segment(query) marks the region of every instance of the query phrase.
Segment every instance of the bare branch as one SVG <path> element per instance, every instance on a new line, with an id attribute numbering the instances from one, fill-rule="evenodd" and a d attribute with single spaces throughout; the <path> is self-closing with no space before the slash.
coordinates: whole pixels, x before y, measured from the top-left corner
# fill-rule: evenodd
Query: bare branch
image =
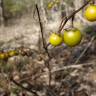
<path id="1" fill-rule="evenodd" d="M 74 64 L 77 64 L 79 61 L 83 56 L 88 49 L 91 45 L 93 42 L 95 38 L 95 36 L 93 36 L 90 41 L 86 47 L 77 59 Z"/>
<path id="2" fill-rule="evenodd" d="M 69 19 L 70 19 L 78 12 L 91 2 L 93 0 L 88 0 L 85 4 L 78 9 L 72 13 L 69 17 L 62 19 L 58 32 L 59 33 L 60 33 L 65 25 Z"/>
<path id="3" fill-rule="evenodd" d="M 45 38 L 44 40 L 43 28 L 41 20 L 39 11 L 38 6 L 36 3 L 36 8 L 38 16 L 40 27 L 42 38 L 43 45 L 44 49 L 46 49 Z"/>
<path id="4" fill-rule="evenodd" d="M 38 93 L 34 91 L 29 89 L 30 88 L 26 88 L 19 83 L 15 81 L 15 80 L 11 78 L 10 80 L 15 84 L 21 88 L 35 95 L 36 96 L 40 96 L 37 94 Z"/>
<path id="5" fill-rule="evenodd" d="M 43 47 L 44 48 L 46 53 L 47 53 L 48 57 L 48 59 L 49 60 L 45 61 L 45 64 L 49 71 L 49 87 L 51 83 L 51 70 L 49 62 L 51 58 L 51 57 L 48 51 L 48 47 L 45 42 L 44 35 L 43 28 L 41 20 L 39 11 L 38 6 L 36 3 L 36 8 L 38 16 L 40 26 L 41 32 L 42 37 Z"/>

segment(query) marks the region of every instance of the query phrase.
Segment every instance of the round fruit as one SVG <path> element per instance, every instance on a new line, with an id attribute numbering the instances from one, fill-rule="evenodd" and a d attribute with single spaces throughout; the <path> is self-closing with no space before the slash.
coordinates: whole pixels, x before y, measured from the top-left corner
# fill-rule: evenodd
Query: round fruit
<path id="1" fill-rule="evenodd" d="M 85 10 L 84 15 L 87 20 L 92 22 L 95 21 L 96 21 L 96 5 L 92 5 L 88 6 Z"/>
<path id="2" fill-rule="evenodd" d="M 60 3 L 60 0 L 55 0 L 56 5 L 57 4 Z"/>
<path id="3" fill-rule="evenodd" d="M 64 43 L 69 46 L 72 47 L 73 47 L 79 44 L 82 38 L 82 34 L 81 34 L 80 30 L 76 29 L 74 29 L 70 30 L 64 31 Z"/>
<path id="4" fill-rule="evenodd" d="M 52 7 L 54 6 L 54 3 L 52 2 L 50 2 L 47 7 L 49 10 L 53 8 Z"/>
<path id="5" fill-rule="evenodd" d="M 11 57 L 17 55 L 17 51 L 16 50 L 12 50 L 8 52 L 8 55 Z"/>
<path id="6" fill-rule="evenodd" d="M 60 45 L 63 41 L 63 40 L 62 36 L 59 35 L 55 33 L 52 33 L 49 39 L 50 44 L 54 46 L 56 46 Z"/>
<path id="7" fill-rule="evenodd" d="M 1 60 L 5 59 L 5 55 L 2 53 L 0 53 L 0 60 Z"/>

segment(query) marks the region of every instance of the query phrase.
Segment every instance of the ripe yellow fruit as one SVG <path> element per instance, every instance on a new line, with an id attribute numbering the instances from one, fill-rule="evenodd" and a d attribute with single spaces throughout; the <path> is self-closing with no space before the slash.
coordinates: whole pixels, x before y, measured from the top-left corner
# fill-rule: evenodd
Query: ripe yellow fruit
<path id="1" fill-rule="evenodd" d="M 92 5 L 88 6 L 85 10 L 84 15 L 87 20 L 92 22 L 95 21 L 96 21 L 96 5 Z"/>
<path id="2" fill-rule="evenodd" d="M 60 0 L 55 0 L 55 3 L 58 4 L 60 3 Z"/>
<path id="3" fill-rule="evenodd" d="M 82 38 L 82 35 L 80 30 L 76 29 L 74 29 L 70 30 L 64 31 L 64 43 L 70 47 L 73 47 L 79 44 Z"/>
<path id="4" fill-rule="evenodd" d="M 60 0 L 54 0 L 56 1 L 52 1 L 48 3 L 47 7 L 49 10 L 53 8 L 51 7 L 55 7 L 53 6 L 60 3 Z"/>
<path id="5" fill-rule="evenodd" d="M 47 7 L 49 10 L 52 9 L 53 5 L 54 7 L 54 2 L 49 2 L 47 6 Z"/>
<path id="6" fill-rule="evenodd" d="M 54 46 L 56 46 L 60 45 L 63 41 L 63 40 L 62 36 L 59 35 L 55 33 L 52 33 L 49 39 L 50 44 Z"/>
<path id="7" fill-rule="evenodd" d="M 0 53 L 0 60 L 6 59 L 5 58 L 5 57 L 4 53 Z"/>
<path id="8" fill-rule="evenodd" d="M 11 57 L 17 55 L 19 53 L 15 50 L 12 50 L 8 52 L 8 55 Z"/>

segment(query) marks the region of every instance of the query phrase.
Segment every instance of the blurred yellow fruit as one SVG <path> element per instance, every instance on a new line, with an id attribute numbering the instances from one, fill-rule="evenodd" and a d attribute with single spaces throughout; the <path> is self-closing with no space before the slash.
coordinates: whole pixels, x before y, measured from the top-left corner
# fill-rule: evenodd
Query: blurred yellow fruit
<path id="1" fill-rule="evenodd" d="M 0 60 L 6 59 L 5 58 L 5 57 L 4 53 L 0 53 Z"/>
<path id="2" fill-rule="evenodd" d="M 49 10 L 52 9 L 53 5 L 54 7 L 54 2 L 49 2 L 47 6 L 47 7 Z"/>
<path id="3" fill-rule="evenodd" d="M 52 3 L 52 1 L 48 3 L 47 7 L 49 10 L 53 8 L 52 7 L 56 4 L 59 4 L 60 2 L 60 0 L 57 0 L 53 1 Z"/>
<path id="4" fill-rule="evenodd" d="M 17 55 L 19 53 L 15 50 L 12 50 L 8 52 L 8 55 L 11 57 Z"/>
<path id="5" fill-rule="evenodd" d="M 55 0 L 55 3 L 58 4 L 60 3 L 60 0 Z"/>

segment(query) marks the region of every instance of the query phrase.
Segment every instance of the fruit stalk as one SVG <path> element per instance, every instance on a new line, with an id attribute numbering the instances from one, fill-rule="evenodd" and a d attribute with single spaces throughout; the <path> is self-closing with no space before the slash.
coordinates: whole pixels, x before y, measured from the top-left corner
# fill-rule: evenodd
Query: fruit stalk
<path id="1" fill-rule="evenodd" d="M 87 5 L 92 1 L 95 1 L 93 0 L 88 0 L 85 4 L 78 9 L 74 11 L 70 16 L 69 14 L 69 17 L 62 19 L 58 32 L 60 34 L 65 25 L 69 19 L 70 19 L 77 13 Z"/>

